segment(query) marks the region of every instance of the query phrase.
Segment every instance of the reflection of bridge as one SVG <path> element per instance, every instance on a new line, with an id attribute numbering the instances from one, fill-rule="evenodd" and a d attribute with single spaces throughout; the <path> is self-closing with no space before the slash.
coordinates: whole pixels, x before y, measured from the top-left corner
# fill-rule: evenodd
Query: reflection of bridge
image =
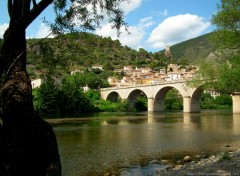
<path id="1" fill-rule="evenodd" d="M 143 92 L 146 96 L 148 100 L 148 111 L 164 111 L 164 98 L 168 91 L 174 88 L 182 95 L 183 101 L 183 112 L 200 112 L 200 98 L 203 91 L 200 87 L 196 88 L 188 86 L 185 81 L 171 81 L 173 82 L 168 82 L 156 84 L 146 85 L 136 85 L 121 87 L 114 87 L 101 89 L 101 97 L 106 100 L 115 101 L 119 98 L 123 100 L 127 99 L 131 104 L 135 103 L 138 96 Z M 233 102 L 233 112 L 236 113 L 240 113 L 240 94 L 235 94 L 232 96 Z"/>

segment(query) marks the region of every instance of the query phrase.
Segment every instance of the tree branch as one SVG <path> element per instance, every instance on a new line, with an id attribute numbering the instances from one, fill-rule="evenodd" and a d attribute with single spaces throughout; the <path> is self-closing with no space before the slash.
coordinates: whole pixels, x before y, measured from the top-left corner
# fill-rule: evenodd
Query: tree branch
<path id="1" fill-rule="evenodd" d="M 12 0 L 8 0 L 8 10 L 9 16 L 11 19 L 13 5 L 12 2 Z"/>
<path id="2" fill-rule="evenodd" d="M 39 3 L 34 6 L 30 12 L 29 17 L 26 21 L 25 24 L 25 28 L 26 28 L 41 14 L 43 10 L 44 10 L 55 0 L 41 0 Z M 33 3 L 37 3 L 35 2 L 37 1 L 33 0 Z"/>
<path id="3" fill-rule="evenodd" d="M 35 7 L 37 6 L 36 0 L 32 0 L 34 8 Z"/>
<path id="4" fill-rule="evenodd" d="M 28 18 L 30 12 L 30 8 L 31 0 L 25 0 L 23 1 L 22 12 L 22 17 L 26 19 Z"/>

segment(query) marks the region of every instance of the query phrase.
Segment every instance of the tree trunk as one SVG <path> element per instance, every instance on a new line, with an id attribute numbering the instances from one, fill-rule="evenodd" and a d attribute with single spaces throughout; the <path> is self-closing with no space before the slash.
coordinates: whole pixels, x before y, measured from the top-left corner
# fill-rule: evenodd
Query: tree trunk
<path id="1" fill-rule="evenodd" d="M 0 109 L 2 112 L 1 116 L 2 118 L 2 125 L 0 125 L 0 176 L 15 176 L 19 175 L 30 176 L 61 176 L 61 169 L 60 160 L 56 138 L 52 128 L 50 125 L 38 116 L 33 107 L 32 89 L 30 80 L 26 70 L 26 48 L 25 27 L 21 27 L 16 30 L 12 30 L 10 22 L 10 26 L 4 35 L 4 41 L 0 51 L 0 65 L 1 87 L 1 105 Z"/>

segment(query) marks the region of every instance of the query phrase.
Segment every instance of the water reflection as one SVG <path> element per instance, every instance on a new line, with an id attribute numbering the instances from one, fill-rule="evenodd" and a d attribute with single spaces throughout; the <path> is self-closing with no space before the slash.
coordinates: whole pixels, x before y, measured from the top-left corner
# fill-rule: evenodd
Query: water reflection
<path id="1" fill-rule="evenodd" d="M 54 127 L 57 136 L 63 168 L 63 176 L 91 175 L 96 175 L 97 172 L 101 172 L 109 169 L 118 176 L 119 169 L 123 167 L 141 166 L 147 163 L 151 160 L 160 158 L 164 155 L 175 156 L 192 153 L 198 154 L 211 152 L 213 153 L 222 150 L 224 145 L 229 144 L 233 147 L 240 148 L 240 127 L 240 115 L 232 115 L 231 113 L 218 111 L 204 111 L 196 114 L 178 112 L 176 113 L 147 113 L 114 115 L 106 117 L 98 117 L 94 120 L 82 123 L 58 125 Z"/>
<path id="2" fill-rule="evenodd" d="M 240 114 L 233 114 L 233 121 L 232 125 L 233 123 L 233 129 L 232 127 L 233 131 L 233 134 L 240 134 Z"/>

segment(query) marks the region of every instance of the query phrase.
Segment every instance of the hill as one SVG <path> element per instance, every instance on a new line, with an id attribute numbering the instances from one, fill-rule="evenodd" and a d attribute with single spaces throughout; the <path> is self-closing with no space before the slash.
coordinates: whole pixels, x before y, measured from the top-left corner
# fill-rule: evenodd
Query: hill
<path id="1" fill-rule="evenodd" d="M 145 51 L 142 47 L 139 51 L 134 50 L 127 46 L 123 46 L 118 40 L 113 40 L 109 37 L 103 37 L 88 33 L 73 33 L 59 36 L 55 38 L 39 39 L 28 39 L 27 44 L 28 50 L 27 55 L 28 71 L 32 79 L 39 77 L 40 74 L 53 71 L 61 73 L 68 73 L 73 70 L 83 70 L 92 66 L 93 65 L 102 65 L 105 70 L 111 70 L 121 68 L 126 65 L 130 65 L 136 67 L 149 67 L 157 70 L 158 69 L 163 68 L 168 61 L 164 54 L 164 50 L 154 53 Z M 195 64 L 201 60 L 206 58 L 218 48 L 211 40 L 211 33 L 209 33 L 204 35 L 179 43 L 170 47 L 172 58 L 175 63 L 184 64 L 182 63 L 191 64 Z M 0 38 L 0 46 L 2 41 Z"/>
<path id="2" fill-rule="evenodd" d="M 45 39 L 39 43 L 40 39 L 30 39 L 27 41 L 29 49 L 27 59 L 28 65 L 28 69 L 30 73 L 36 72 L 36 69 L 40 68 L 43 70 L 51 65 L 59 64 L 52 69 L 60 68 L 61 64 L 64 67 L 69 66 L 70 70 L 90 68 L 93 65 L 102 65 L 105 69 L 112 70 L 116 68 L 121 68 L 125 65 L 131 65 L 135 66 L 146 65 L 146 62 L 150 62 L 155 59 L 152 55 L 143 49 L 141 49 L 138 51 L 134 50 L 127 46 L 122 46 L 119 40 L 113 40 L 109 37 L 103 37 L 88 33 L 74 33 L 70 34 L 62 35 L 52 39 Z"/>
<path id="3" fill-rule="evenodd" d="M 216 51 L 217 47 L 215 43 L 212 40 L 212 36 L 211 38 L 212 33 L 209 33 L 204 35 L 179 43 L 174 45 L 170 47 L 171 54 L 173 58 L 175 61 L 184 59 L 189 61 L 189 63 L 194 64 L 198 63 L 201 60 L 206 59 L 209 55 L 215 51 Z M 164 54 L 164 50 L 160 52 Z"/>

